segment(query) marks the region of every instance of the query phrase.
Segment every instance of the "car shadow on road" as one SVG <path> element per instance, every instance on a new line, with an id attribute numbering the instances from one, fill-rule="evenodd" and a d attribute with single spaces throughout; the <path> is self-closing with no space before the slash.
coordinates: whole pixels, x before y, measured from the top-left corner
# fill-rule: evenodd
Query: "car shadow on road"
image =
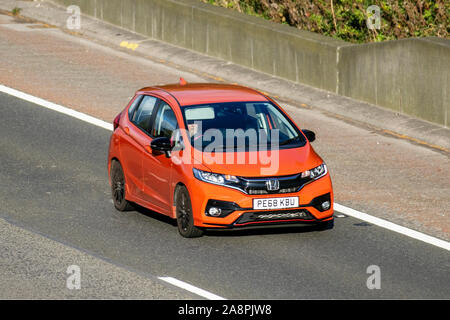
<path id="1" fill-rule="evenodd" d="M 288 234 L 295 234 L 327 231 L 333 229 L 334 225 L 334 220 L 329 223 L 324 225 L 309 224 L 292 226 L 286 225 L 276 226 L 254 227 L 239 229 L 205 229 L 204 236 L 219 237 L 235 237 L 250 236 L 265 235 Z M 176 220 L 164 215 L 141 206 L 137 204 L 133 204 L 134 209 L 139 213 L 155 220 L 172 225 L 177 228 L 177 224 Z"/>
<path id="2" fill-rule="evenodd" d="M 259 228 L 256 227 L 243 229 L 228 229 L 220 230 L 208 229 L 204 232 L 206 236 L 219 237 L 236 237 L 249 236 L 266 235 L 289 234 L 298 234 L 327 231 L 333 229 L 334 225 L 331 224 L 326 226 L 310 225 L 283 226 L 274 226 Z"/>
<path id="3" fill-rule="evenodd" d="M 135 210 L 139 213 L 153 219 L 160 221 L 160 222 L 164 222 L 176 227 L 177 225 L 176 220 L 169 217 L 165 215 L 146 208 L 139 205 L 135 203 L 131 204 Z"/>

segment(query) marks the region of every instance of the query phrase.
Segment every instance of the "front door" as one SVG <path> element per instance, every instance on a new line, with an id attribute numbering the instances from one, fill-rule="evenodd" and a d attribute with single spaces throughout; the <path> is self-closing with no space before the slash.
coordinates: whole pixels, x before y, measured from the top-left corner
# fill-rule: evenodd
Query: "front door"
<path id="1" fill-rule="evenodd" d="M 147 151 L 144 155 L 142 164 L 143 168 L 143 178 L 144 192 L 148 198 L 147 200 L 160 208 L 162 213 L 170 215 L 172 206 L 171 199 L 170 188 L 173 164 L 171 158 L 166 157 L 165 153 L 154 152 L 147 147 Z M 151 140 L 160 137 L 166 137 L 171 138 L 174 131 L 178 126 L 175 114 L 169 105 L 165 101 L 160 101 L 156 115 L 152 124 L 150 135 L 147 146 L 150 146 Z"/>

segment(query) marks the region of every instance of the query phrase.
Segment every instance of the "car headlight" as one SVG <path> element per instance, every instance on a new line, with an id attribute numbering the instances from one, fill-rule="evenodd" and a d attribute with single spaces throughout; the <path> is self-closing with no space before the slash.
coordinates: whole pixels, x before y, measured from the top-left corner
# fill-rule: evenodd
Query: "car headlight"
<path id="1" fill-rule="evenodd" d="M 322 164 L 312 169 L 304 171 L 301 175 L 302 178 L 308 178 L 308 177 L 313 180 L 316 180 L 326 175 L 327 173 L 327 168 L 325 164 L 325 163 Z"/>
<path id="2" fill-rule="evenodd" d="M 193 168 L 193 172 L 195 177 L 200 180 L 202 181 L 220 185 L 229 186 L 236 185 L 234 184 L 239 183 L 239 179 L 235 176 L 231 175 L 226 175 L 209 172 L 204 171 Z"/>

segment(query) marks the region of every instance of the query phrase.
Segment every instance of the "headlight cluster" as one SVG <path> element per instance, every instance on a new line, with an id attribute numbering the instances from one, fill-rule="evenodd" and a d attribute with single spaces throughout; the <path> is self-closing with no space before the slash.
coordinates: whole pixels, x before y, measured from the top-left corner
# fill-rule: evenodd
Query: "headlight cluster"
<path id="1" fill-rule="evenodd" d="M 214 173 L 199 170 L 194 168 L 193 171 L 195 177 L 200 180 L 211 183 L 215 184 L 224 185 L 232 185 L 238 183 L 239 183 L 239 179 L 235 176 L 231 175 L 225 175 Z"/>
<path id="2" fill-rule="evenodd" d="M 325 164 L 325 163 L 322 164 L 310 170 L 305 170 L 307 171 L 302 172 L 301 176 L 302 178 L 306 178 L 308 177 L 312 179 L 312 180 L 316 180 L 327 174 L 327 168 Z"/>

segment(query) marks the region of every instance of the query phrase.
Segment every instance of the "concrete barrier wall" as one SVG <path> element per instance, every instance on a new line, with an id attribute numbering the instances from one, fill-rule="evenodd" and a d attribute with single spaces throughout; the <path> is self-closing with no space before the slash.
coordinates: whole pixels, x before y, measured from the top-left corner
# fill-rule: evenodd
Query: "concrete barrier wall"
<path id="1" fill-rule="evenodd" d="M 446 126 L 450 125 L 449 79 L 450 69 L 450 40 L 430 38 L 424 39 L 412 39 L 360 45 L 356 45 L 317 34 L 270 22 L 260 18 L 249 16 L 230 10 L 202 3 L 198 0 L 53 0 L 67 6 L 73 4 L 79 5 L 83 13 L 156 39 L 212 56 L 220 58 L 276 76 L 375 104 L 408 114 Z"/>
<path id="2" fill-rule="evenodd" d="M 55 2 L 68 6 L 74 4 L 79 5 L 82 12 L 111 23 L 156 39 L 212 56 L 224 59 L 260 71 L 334 92 L 336 90 L 337 64 L 336 51 L 338 47 L 348 45 L 346 42 L 281 25 L 233 11 L 203 3 L 198 0 L 55 0 Z"/>
<path id="3" fill-rule="evenodd" d="M 339 64 L 339 81 L 338 94 L 369 102 L 436 123 L 446 126 L 450 126 L 450 40 L 435 38 L 428 38 L 424 39 L 408 39 L 359 45 L 341 48 Z"/>

